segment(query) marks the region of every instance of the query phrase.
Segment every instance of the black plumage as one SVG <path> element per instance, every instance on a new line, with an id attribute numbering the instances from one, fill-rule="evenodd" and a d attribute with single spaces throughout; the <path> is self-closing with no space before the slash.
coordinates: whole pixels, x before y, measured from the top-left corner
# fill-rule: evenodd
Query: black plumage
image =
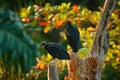
<path id="1" fill-rule="evenodd" d="M 73 52 L 77 52 L 80 47 L 82 47 L 82 44 L 80 42 L 80 35 L 79 37 L 80 34 L 77 28 L 72 25 L 70 21 L 66 21 L 66 23 L 65 21 L 63 25 L 65 28 L 65 32 L 68 43 L 71 47 L 73 51 Z"/>
<path id="2" fill-rule="evenodd" d="M 69 55 L 66 51 L 62 46 L 58 44 L 53 42 L 49 43 L 46 43 L 44 40 L 41 44 L 44 48 L 45 49 L 48 51 L 53 58 L 57 58 L 61 60 L 64 59 L 69 60 L 70 59 Z"/>

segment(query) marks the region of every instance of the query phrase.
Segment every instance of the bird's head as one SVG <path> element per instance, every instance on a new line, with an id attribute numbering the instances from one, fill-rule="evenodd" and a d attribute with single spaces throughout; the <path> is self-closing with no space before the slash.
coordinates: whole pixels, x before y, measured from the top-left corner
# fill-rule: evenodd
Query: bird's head
<path id="1" fill-rule="evenodd" d="M 67 27 L 67 26 L 71 25 L 71 21 L 68 20 L 63 23 L 63 27 Z"/>
<path id="2" fill-rule="evenodd" d="M 68 20 L 64 23 L 67 24 L 71 24 L 71 21 Z"/>
<path id="3" fill-rule="evenodd" d="M 42 47 L 44 48 L 47 44 L 47 42 L 46 41 L 42 41 L 41 44 Z"/>

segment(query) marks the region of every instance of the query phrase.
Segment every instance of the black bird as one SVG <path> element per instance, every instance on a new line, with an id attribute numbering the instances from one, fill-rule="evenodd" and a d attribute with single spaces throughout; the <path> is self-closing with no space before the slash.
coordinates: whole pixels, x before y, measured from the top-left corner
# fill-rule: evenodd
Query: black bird
<path id="1" fill-rule="evenodd" d="M 69 60 L 70 59 L 69 55 L 64 48 L 60 45 L 56 43 L 52 42 L 50 43 L 46 43 L 44 40 L 42 43 L 41 41 L 41 46 L 48 51 L 53 58 L 57 58 L 61 60 L 64 59 Z"/>
<path id="2" fill-rule="evenodd" d="M 63 23 L 63 27 L 65 27 L 65 33 L 68 43 L 71 47 L 73 51 L 73 52 L 77 52 L 80 47 L 82 47 L 82 44 L 80 42 L 80 37 L 79 36 L 80 34 L 77 28 L 72 25 L 70 21 L 67 21 Z"/>

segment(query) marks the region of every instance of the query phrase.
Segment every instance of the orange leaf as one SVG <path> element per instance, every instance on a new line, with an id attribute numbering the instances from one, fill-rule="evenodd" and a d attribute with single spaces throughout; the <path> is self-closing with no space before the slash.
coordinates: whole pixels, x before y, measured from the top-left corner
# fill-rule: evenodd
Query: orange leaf
<path id="1" fill-rule="evenodd" d="M 76 4 L 72 6 L 72 10 L 76 11 L 78 9 L 78 5 Z"/>
<path id="2" fill-rule="evenodd" d="M 44 69 L 45 67 L 45 63 L 43 61 L 39 61 L 36 66 L 38 69 Z"/>
<path id="3" fill-rule="evenodd" d="M 30 22 L 30 18 L 23 18 L 22 21 L 25 22 Z"/>
<path id="4" fill-rule="evenodd" d="M 43 33 L 47 33 L 50 29 L 50 26 L 46 26 L 43 31 L 45 32 Z"/>
<path id="5" fill-rule="evenodd" d="M 55 29 L 56 28 L 57 29 L 67 20 L 60 20 L 56 21 Z"/>
<path id="6" fill-rule="evenodd" d="M 41 22 L 40 21 L 39 26 L 47 26 L 48 23 L 44 21 L 45 22 Z"/>
<path id="7" fill-rule="evenodd" d="M 87 28 L 87 30 L 91 32 L 92 32 L 96 30 L 95 28 L 91 27 Z"/>
<path id="8" fill-rule="evenodd" d="M 42 19 L 38 17 L 34 17 L 35 20 L 38 21 Z"/>

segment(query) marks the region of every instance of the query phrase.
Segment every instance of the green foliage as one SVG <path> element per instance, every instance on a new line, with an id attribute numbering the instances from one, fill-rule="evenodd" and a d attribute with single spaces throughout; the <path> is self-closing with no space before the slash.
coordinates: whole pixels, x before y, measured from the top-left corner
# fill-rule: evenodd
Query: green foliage
<path id="1" fill-rule="evenodd" d="M 3 0 L 5 1 L 1 0 L 0 1 L 0 7 L 7 9 L 9 9 L 17 12 L 20 11 L 21 8 L 24 7 L 28 7 L 26 6 L 36 4 L 39 5 L 43 5 L 44 4 L 46 0 L 18 0 L 20 1 L 14 0 Z"/>
<path id="2" fill-rule="evenodd" d="M 14 72 L 19 76 L 15 77 L 15 79 L 19 79 L 20 73 L 20 67 L 22 67 L 23 71 L 27 72 L 29 68 L 29 71 L 32 64 L 35 60 L 34 61 L 36 54 L 37 56 L 38 51 L 37 47 L 31 39 L 27 34 L 31 35 L 32 39 L 37 43 L 39 43 L 44 40 L 48 42 L 58 42 L 63 45 L 65 49 L 69 52 L 70 46 L 67 44 L 65 35 L 63 27 L 59 27 L 64 21 L 69 20 L 71 21 L 73 25 L 77 26 L 77 27 L 80 32 L 80 39 L 82 42 L 84 48 L 80 49 L 78 53 L 82 59 L 89 51 L 91 47 L 93 40 L 94 35 L 97 28 L 97 24 L 100 18 L 100 11 L 96 11 L 92 11 L 88 9 L 81 6 L 75 5 L 70 4 L 72 3 L 62 3 L 61 5 L 51 6 L 51 4 L 50 3 L 46 3 L 44 7 L 42 6 L 43 7 L 36 5 L 31 5 L 27 8 L 22 8 L 20 12 L 21 21 L 24 23 L 22 25 L 20 21 L 13 13 L 9 11 L 2 13 L 4 12 L 0 10 L 1 11 L 0 16 L 0 56 L 2 56 L 0 59 L 0 64 L 3 64 L 0 67 L 0 74 L 5 75 L 3 71 L 1 69 L 5 69 L 10 71 L 7 72 Z M 120 40 L 120 9 L 115 9 L 115 10 L 112 15 L 111 20 L 109 24 L 108 29 L 110 33 L 110 44 L 107 56 L 105 62 L 105 64 L 102 77 L 103 80 L 108 80 L 112 79 L 113 80 L 118 80 L 120 75 L 116 75 L 120 72 L 120 44 L 119 38 Z M 47 63 L 52 60 L 51 56 L 47 54 L 48 53 L 41 48 L 40 49 L 42 57 L 39 59 L 45 62 L 47 67 Z M 62 65 L 62 69 L 64 67 L 62 70 L 60 66 L 60 79 L 62 80 L 67 73 L 67 69 L 66 67 Z M 38 80 L 41 79 L 46 79 L 46 68 L 42 70 L 38 70 L 40 71 L 39 78 Z M 18 6 L 20 9 L 21 1 L 18 1 L 19 5 Z M 79 3 L 84 6 L 85 1 L 82 2 L 84 3 Z M 41 0 L 42 3 L 44 3 L 44 0 Z M 37 0 L 35 2 L 39 3 L 39 1 Z M 120 4 L 120 0 L 119 0 L 118 5 Z M 101 11 L 103 9 L 99 7 Z M 2 1 L 1 0 L 2 3 L 0 3 L 1 4 L 4 2 Z M 39 72 L 36 71 L 36 73 L 39 73 Z M 11 74 L 12 76 L 13 78 L 13 74 Z M 26 79 L 28 78 L 30 77 L 26 77 Z M 13 0 L 10 2 L 12 3 Z M 58 2 L 62 1 L 60 0 L 61 1 L 56 1 Z M 34 78 L 37 79 L 38 77 Z M 64 65 L 66 65 L 65 62 Z M 109 74 L 106 73 L 110 72 L 109 73 Z M 10 65 L 12 64 L 13 66 Z"/>
<path id="3" fill-rule="evenodd" d="M 0 1 L 0 6 L 4 7 L 8 9 L 10 9 L 14 11 L 18 11 L 23 7 L 27 7 L 29 5 L 33 5 L 34 4 L 38 5 L 43 6 L 47 3 L 49 2 L 52 6 L 59 5 L 63 3 L 63 2 L 66 3 L 71 2 L 71 5 L 77 4 L 82 6 L 86 7 L 91 10 L 98 10 L 98 6 L 102 6 L 104 1 L 105 0 L 96 0 L 98 1 L 94 0 L 90 0 L 92 1 L 86 0 L 56 0 L 58 1 L 54 0 L 21 0 L 23 1 L 19 0 L 20 1 L 14 0 L 3 0 L 5 1 L 1 0 Z"/>
<path id="4" fill-rule="evenodd" d="M 102 80 L 118 80 L 120 77 L 119 72 L 110 65 L 107 65 L 103 70 L 103 74 L 107 74 L 106 75 L 102 75 Z"/>
<path id="5" fill-rule="evenodd" d="M 23 25 L 20 21 L 19 18 L 11 11 L 7 10 L 5 11 L 1 11 L 0 14 L 0 59 L 1 63 L 0 64 L 3 66 L 0 66 L 2 68 L 12 67 L 12 65 L 16 66 L 16 67 L 14 70 L 15 72 L 16 68 L 20 67 L 21 67 L 23 73 L 29 72 L 31 68 L 32 65 L 35 65 L 36 60 L 35 59 L 37 56 L 38 58 L 40 54 L 39 53 L 38 48 L 37 46 L 25 31 L 23 27 Z M 10 71 L 10 69 L 7 70 Z M 6 72 L 7 74 L 7 71 Z"/>
<path id="6" fill-rule="evenodd" d="M 63 3 L 60 5 L 56 6 L 52 6 L 48 3 L 44 6 L 46 7 L 40 7 L 36 5 L 34 6 L 29 6 L 32 8 L 27 9 L 29 13 L 25 13 L 27 14 L 27 17 L 23 17 L 20 19 L 24 21 L 22 22 L 25 24 L 29 24 L 25 30 L 32 29 L 31 35 L 32 35 L 34 40 L 37 42 L 41 42 L 43 40 L 47 40 L 45 41 L 49 42 L 53 41 L 58 42 L 61 44 L 69 51 L 70 47 L 65 40 L 66 40 L 63 27 L 60 27 L 60 26 L 64 21 L 69 20 L 71 21 L 73 25 L 77 26 L 77 27 L 80 32 L 80 39 L 82 42 L 84 48 L 83 48 L 78 51 L 78 53 L 82 59 L 87 53 L 88 53 L 91 48 L 95 32 L 97 28 L 97 23 L 99 22 L 100 16 L 100 11 L 92 11 L 86 8 L 76 5 L 71 6 L 71 3 Z M 105 76 L 101 77 L 106 80 L 108 80 L 110 79 L 106 76 L 109 76 L 110 73 L 111 78 L 114 77 L 114 74 L 112 74 L 114 71 L 115 69 L 115 74 L 120 72 L 120 51 L 120 40 L 119 42 L 120 30 L 120 9 L 115 9 L 115 10 L 112 15 L 111 20 L 108 26 L 108 29 L 110 33 L 110 44 L 107 56 L 105 62 L 109 64 L 105 64 L 105 68 L 103 71 L 103 75 Z M 43 60 L 49 62 L 46 58 L 47 57 L 46 55 L 42 55 L 41 58 Z M 112 67 L 113 72 L 112 71 L 107 74 L 105 73 L 109 72 L 105 69 L 111 69 Z M 44 50 L 40 49 L 42 54 L 45 54 L 46 52 Z M 29 20 L 31 21 L 27 22 L 24 20 L 22 19 L 26 19 L 27 18 L 31 19 Z M 37 36 L 33 35 L 33 34 L 35 31 Z M 39 39 L 39 37 L 42 37 L 42 39 Z M 32 9 L 33 12 L 31 12 L 31 9 Z M 31 13 L 34 13 L 34 15 L 32 14 Z M 102 10 L 102 8 L 99 9 Z M 51 60 L 51 59 L 52 58 L 48 59 Z M 38 31 L 36 30 L 39 29 Z M 110 66 L 111 68 L 108 67 Z M 44 60 L 43 58 L 44 56 Z"/>

